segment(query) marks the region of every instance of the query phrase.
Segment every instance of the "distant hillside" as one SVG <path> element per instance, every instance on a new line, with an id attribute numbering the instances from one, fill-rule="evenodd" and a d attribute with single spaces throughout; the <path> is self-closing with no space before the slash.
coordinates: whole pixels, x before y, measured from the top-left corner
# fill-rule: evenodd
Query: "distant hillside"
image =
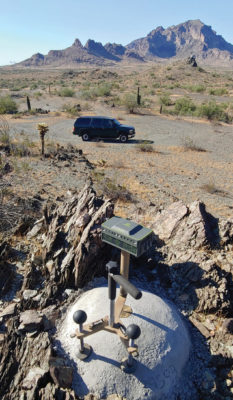
<path id="1" fill-rule="evenodd" d="M 46 55 L 38 53 L 34 55 L 30 58 L 14 65 L 18 67 L 74 67 L 84 63 L 92 65 L 112 65 L 123 62 L 143 62 L 161 60 L 169 60 L 173 58 L 185 59 L 194 54 L 197 60 L 210 65 L 225 64 L 229 64 L 233 65 L 233 45 L 225 41 L 223 37 L 217 34 L 211 27 L 206 25 L 199 20 L 190 20 L 186 22 L 166 29 L 161 26 L 150 32 L 146 37 L 135 40 L 126 46 L 120 44 L 108 43 L 105 46 L 90 39 L 87 42 L 84 47 L 77 38 L 71 46 L 63 50 L 52 50 Z"/>

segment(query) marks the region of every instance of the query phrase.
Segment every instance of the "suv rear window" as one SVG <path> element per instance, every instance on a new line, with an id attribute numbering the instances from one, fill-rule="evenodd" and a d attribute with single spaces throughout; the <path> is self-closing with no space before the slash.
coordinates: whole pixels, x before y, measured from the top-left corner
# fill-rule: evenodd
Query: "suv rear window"
<path id="1" fill-rule="evenodd" d="M 90 124 L 91 118 L 80 118 L 76 121 L 75 125 L 79 127 L 88 127 Z"/>

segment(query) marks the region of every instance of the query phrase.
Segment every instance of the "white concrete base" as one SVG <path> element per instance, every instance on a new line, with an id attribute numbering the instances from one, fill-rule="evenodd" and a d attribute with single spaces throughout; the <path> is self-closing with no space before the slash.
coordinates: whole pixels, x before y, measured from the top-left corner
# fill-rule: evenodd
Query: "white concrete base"
<path id="1" fill-rule="evenodd" d="M 70 334 L 74 332 L 77 326 L 73 321 L 73 313 L 80 308 L 85 311 L 88 317 L 87 322 L 95 321 L 109 314 L 109 300 L 106 286 L 86 291 L 69 310 L 66 318 L 59 329 L 57 338 L 61 343 L 62 347 L 77 364 L 77 373 L 75 377 L 73 386 L 78 395 L 83 396 L 89 392 L 97 394 L 102 398 L 113 393 L 116 393 L 127 398 L 127 400 L 162 399 L 174 399 L 182 372 L 189 355 L 190 343 L 187 331 L 181 319 L 174 308 L 156 295 L 144 291 L 141 300 L 135 300 L 128 295 L 126 304 L 132 307 L 134 313 L 130 317 L 121 320 L 126 327 L 134 322 L 141 327 L 141 336 L 136 340 L 139 350 L 139 356 L 137 360 L 137 370 L 132 374 L 125 374 L 120 367 L 121 360 L 128 355 L 118 336 L 102 331 L 86 338 L 85 342 L 92 346 L 93 351 L 90 357 L 85 361 L 78 360 L 76 356 L 79 345 L 79 340 L 70 338 Z"/>

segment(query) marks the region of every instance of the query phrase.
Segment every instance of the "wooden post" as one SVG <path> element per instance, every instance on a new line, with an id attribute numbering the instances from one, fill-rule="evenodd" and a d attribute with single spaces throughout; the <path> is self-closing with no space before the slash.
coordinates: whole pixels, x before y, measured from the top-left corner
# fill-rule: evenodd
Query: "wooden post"
<path id="1" fill-rule="evenodd" d="M 120 270 L 120 274 L 126 278 L 127 279 L 128 279 L 129 273 L 129 268 L 130 254 L 123 250 L 121 252 Z M 121 286 L 120 288 L 120 295 L 126 297 L 127 295 L 127 294 Z"/>

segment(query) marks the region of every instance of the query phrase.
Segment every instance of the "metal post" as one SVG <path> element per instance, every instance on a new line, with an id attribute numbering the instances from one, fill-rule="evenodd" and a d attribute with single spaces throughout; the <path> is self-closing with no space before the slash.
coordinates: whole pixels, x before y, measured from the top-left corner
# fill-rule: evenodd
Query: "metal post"
<path id="1" fill-rule="evenodd" d="M 83 353 L 84 351 L 84 339 L 82 338 L 80 338 L 80 352 Z M 79 324 L 79 332 L 82 333 L 83 332 L 83 328 L 82 330 L 83 327 L 83 324 Z"/>
<path id="2" fill-rule="evenodd" d="M 132 367 L 133 365 L 133 357 L 131 353 L 129 353 L 128 356 L 127 363 L 129 367 Z M 130 339 L 129 342 L 129 347 L 134 347 L 134 339 Z"/>
<path id="3" fill-rule="evenodd" d="M 120 274 L 126 278 L 128 281 L 129 271 L 129 266 L 130 258 L 130 254 L 123 250 L 121 252 L 120 270 Z M 127 294 L 121 285 L 120 290 L 120 295 L 126 297 L 127 295 Z"/>
<path id="4" fill-rule="evenodd" d="M 114 274 L 117 270 L 117 263 L 113 261 L 111 261 L 106 264 L 106 268 L 108 272 L 108 295 L 110 302 L 110 310 L 109 321 L 109 325 L 113 327 L 114 326 L 115 318 L 115 308 L 116 288 L 116 283 L 113 278 L 113 272 Z"/>
<path id="5" fill-rule="evenodd" d="M 110 300 L 110 310 L 109 325 L 112 326 L 113 326 L 115 321 L 114 322 L 115 310 L 115 300 Z"/>

